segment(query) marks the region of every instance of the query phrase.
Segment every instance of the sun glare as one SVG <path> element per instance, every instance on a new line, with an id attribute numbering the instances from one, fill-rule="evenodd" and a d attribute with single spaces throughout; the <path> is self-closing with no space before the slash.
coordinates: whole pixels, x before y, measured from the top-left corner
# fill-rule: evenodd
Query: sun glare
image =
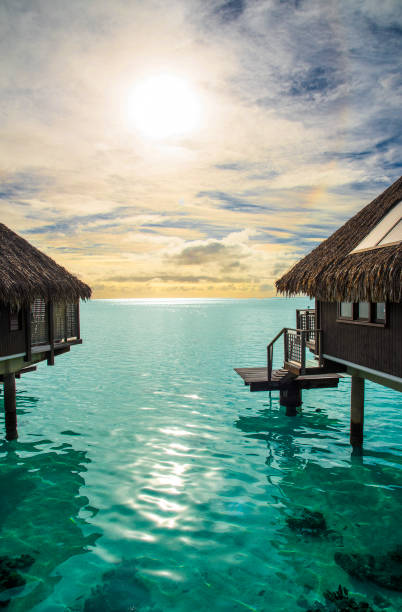
<path id="1" fill-rule="evenodd" d="M 160 139 L 187 134 L 191 132 L 198 126 L 200 119 L 200 105 L 199 100 L 189 84 L 183 79 L 174 75 L 161 74 L 149 78 L 141 82 L 133 89 L 128 101 L 128 110 L 130 121 L 146 136 L 153 139 Z"/>

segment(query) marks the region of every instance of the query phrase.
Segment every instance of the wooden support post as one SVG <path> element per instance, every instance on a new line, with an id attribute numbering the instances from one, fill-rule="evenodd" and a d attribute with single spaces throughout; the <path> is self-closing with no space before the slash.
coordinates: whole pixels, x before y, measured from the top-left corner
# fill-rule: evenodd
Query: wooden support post
<path id="1" fill-rule="evenodd" d="M 49 339 L 50 349 L 47 360 L 47 365 L 52 366 L 54 365 L 54 305 L 51 300 L 48 304 L 47 313 L 48 319 L 48 323 Z"/>
<path id="2" fill-rule="evenodd" d="M 78 299 L 76 306 L 77 327 L 77 339 L 80 339 L 80 302 Z"/>
<path id="3" fill-rule="evenodd" d="M 291 382 L 282 389 L 280 389 L 280 404 L 286 407 L 286 416 L 295 416 L 297 412 L 296 408 L 302 405 L 302 391 L 299 383 L 295 382 Z"/>
<path id="4" fill-rule="evenodd" d="M 32 358 L 32 354 L 31 325 L 31 309 L 30 305 L 27 305 L 24 310 L 25 318 L 25 348 L 26 354 L 24 360 L 30 362 Z"/>
<path id="5" fill-rule="evenodd" d="M 17 426 L 16 403 L 16 394 L 15 373 L 10 374 L 4 374 L 4 401 L 5 417 L 6 439 L 10 441 L 18 438 Z"/>
<path id="6" fill-rule="evenodd" d="M 363 445 L 363 434 L 364 412 L 364 378 L 357 376 L 352 376 L 351 389 L 351 409 L 350 432 L 350 444 L 354 447 Z"/>

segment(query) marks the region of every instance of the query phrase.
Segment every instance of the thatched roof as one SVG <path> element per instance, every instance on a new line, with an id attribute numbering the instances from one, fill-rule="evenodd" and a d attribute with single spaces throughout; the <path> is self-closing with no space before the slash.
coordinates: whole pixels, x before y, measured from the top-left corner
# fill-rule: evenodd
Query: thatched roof
<path id="1" fill-rule="evenodd" d="M 354 302 L 363 301 L 380 302 L 385 301 L 402 302 L 402 243 L 351 253 L 394 205 L 402 200 L 402 176 L 395 183 L 348 221 L 332 235 L 301 260 L 286 274 L 276 282 L 277 291 L 288 296 L 303 293 L 322 301 L 349 301 Z"/>
<path id="2" fill-rule="evenodd" d="M 74 301 L 80 298 L 87 299 L 92 295 L 90 287 L 71 274 L 61 266 L 4 225 L 0 223 L 0 301 L 4 303 L 19 304 L 28 303 L 37 298 L 59 301 Z"/>

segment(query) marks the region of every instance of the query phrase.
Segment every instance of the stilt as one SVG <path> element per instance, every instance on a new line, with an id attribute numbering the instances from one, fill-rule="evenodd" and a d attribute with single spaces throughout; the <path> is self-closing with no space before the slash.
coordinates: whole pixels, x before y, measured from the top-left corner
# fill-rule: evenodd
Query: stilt
<path id="1" fill-rule="evenodd" d="M 18 438 L 17 425 L 16 402 L 16 394 L 15 373 L 10 374 L 5 374 L 3 378 L 4 382 L 4 399 L 5 417 L 6 439 L 10 441 Z"/>
<path id="2" fill-rule="evenodd" d="M 351 410 L 350 433 L 350 442 L 353 447 L 361 447 L 363 444 L 363 434 L 364 412 L 364 378 L 357 376 L 352 376 L 351 391 Z"/>
<path id="3" fill-rule="evenodd" d="M 280 404 L 286 406 L 286 416 L 295 416 L 297 412 L 296 408 L 302 405 L 302 393 L 300 385 L 296 382 L 290 382 L 282 389 L 280 389 Z"/>

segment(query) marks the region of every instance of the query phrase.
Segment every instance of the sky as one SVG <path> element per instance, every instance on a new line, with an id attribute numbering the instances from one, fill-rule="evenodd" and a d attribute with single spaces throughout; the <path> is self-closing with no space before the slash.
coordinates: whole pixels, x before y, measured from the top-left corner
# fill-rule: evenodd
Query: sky
<path id="1" fill-rule="evenodd" d="M 125 0 L 0 0 L 0 220 L 91 286 L 94 298 L 193 297 L 269 297 L 275 294 L 274 281 L 401 175 L 402 113 L 402 0 Z"/>

